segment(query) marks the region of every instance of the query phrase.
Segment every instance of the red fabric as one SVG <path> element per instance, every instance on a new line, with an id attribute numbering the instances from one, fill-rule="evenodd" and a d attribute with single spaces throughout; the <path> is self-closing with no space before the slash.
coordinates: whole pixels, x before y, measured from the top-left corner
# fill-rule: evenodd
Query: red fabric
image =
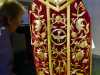
<path id="1" fill-rule="evenodd" d="M 71 75 L 90 75 L 90 71 L 91 55 L 91 30 L 90 17 L 82 1 L 80 0 L 73 0 L 73 1 L 71 4 L 71 12 L 70 10 L 71 16 L 70 14 L 71 18 L 70 19 L 71 23 L 70 44 L 71 42 L 70 47 L 71 53 L 70 59 L 71 63 Z M 49 68 L 49 60 L 48 55 L 49 57 L 48 50 L 48 43 L 47 34 L 48 36 L 47 27 L 47 12 L 46 10 L 48 6 L 46 5 L 45 5 L 38 0 L 33 0 L 32 8 L 33 9 L 29 10 L 30 21 L 31 31 L 31 35 L 33 50 L 34 55 L 35 59 L 35 63 L 37 74 L 38 75 L 50 75 Z M 55 75 L 67 75 L 67 55 L 66 51 L 67 47 L 67 24 L 67 7 L 60 11 L 56 11 L 51 8 L 50 9 L 50 15 L 51 21 L 50 19 L 51 29 L 51 53 L 52 51 L 51 57 L 53 69 L 52 74 Z M 52 3 L 48 3 L 51 4 L 53 6 L 55 6 L 56 5 Z M 61 6 L 65 4 L 66 2 L 62 3 Z M 46 0 L 42 0 L 44 1 Z"/>

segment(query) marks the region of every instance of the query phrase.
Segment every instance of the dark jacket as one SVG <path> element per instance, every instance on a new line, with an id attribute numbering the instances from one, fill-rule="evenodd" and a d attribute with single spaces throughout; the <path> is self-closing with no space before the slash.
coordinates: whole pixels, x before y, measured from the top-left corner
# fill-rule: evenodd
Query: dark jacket
<path id="1" fill-rule="evenodd" d="M 11 67 L 12 53 L 10 41 L 10 37 L 9 39 L 10 36 L 10 34 L 11 33 L 7 32 L 6 28 L 0 25 L 0 75 L 11 75 L 10 72 L 11 74 L 11 69 L 12 65 Z"/>

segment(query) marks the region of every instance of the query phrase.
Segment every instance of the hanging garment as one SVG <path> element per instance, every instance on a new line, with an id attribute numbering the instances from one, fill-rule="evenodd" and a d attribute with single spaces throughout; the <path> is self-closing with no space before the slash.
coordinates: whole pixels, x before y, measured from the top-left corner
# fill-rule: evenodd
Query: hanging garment
<path id="1" fill-rule="evenodd" d="M 90 17 L 82 1 L 83 0 L 33 0 L 31 7 L 30 11 L 29 9 L 30 22 L 31 40 L 32 47 L 33 51 L 34 62 L 37 74 L 38 75 L 91 75 L 91 65 L 92 61 L 91 48 L 91 30 Z"/>

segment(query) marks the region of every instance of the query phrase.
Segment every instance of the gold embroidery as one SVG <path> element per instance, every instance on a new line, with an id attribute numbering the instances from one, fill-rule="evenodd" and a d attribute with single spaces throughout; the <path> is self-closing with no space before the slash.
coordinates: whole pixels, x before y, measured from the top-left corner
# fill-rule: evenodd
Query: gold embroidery
<path id="1" fill-rule="evenodd" d="M 49 3 L 49 1 L 39 0 L 40 2 L 52 9 L 58 12 L 64 9 L 74 1 L 72 0 L 64 1 L 67 2 L 62 5 L 60 6 L 55 6 Z M 50 0 L 50 2 L 51 2 L 51 1 Z M 54 2 L 53 1 L 53 3 L 54 3 Z M 62 3 L 61 2 L 61 4 L 62 4 Z"/>

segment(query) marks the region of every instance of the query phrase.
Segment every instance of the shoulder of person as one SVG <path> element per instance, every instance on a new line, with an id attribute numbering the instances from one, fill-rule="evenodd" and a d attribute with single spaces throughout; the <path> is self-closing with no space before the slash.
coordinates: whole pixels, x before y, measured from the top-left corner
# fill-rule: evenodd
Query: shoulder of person
<path id="1" fill-rule="evenodd" d="M 4 30 L 5 32 L 6 28 L 3 26 L 1 26 L 0 29 L 0 38 L 2 35 Z"/>

